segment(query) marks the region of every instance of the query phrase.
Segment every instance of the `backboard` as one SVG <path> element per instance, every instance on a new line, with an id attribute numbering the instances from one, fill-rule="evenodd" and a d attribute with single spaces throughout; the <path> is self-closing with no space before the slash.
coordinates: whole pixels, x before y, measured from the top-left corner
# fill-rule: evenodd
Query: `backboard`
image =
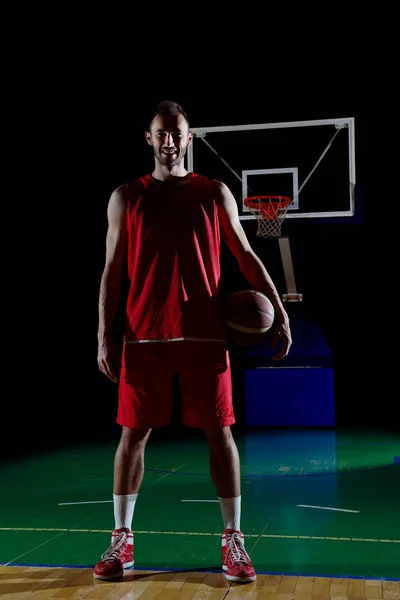
<path id="1" fill-rule="evenodd" d="M 194 140 L 187 153 L 187 170 L 222 180 L 230 189 L 237 201 L 240 220 L 255 220 L 254 216 L 244 204 L 244 199 L 249 196 L 262 195 L 278 195 L 289 196 L 292 200 L 285 219 L 353 218 L 355 214 L 355 133 L 354 118 L 332 118 L 334 119 L 193 128 Z"/>

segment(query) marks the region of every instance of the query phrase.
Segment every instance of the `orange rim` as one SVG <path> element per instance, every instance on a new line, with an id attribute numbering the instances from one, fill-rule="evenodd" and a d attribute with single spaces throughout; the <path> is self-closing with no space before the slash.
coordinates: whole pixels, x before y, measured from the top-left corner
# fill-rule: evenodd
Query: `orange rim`
<path id="1" fill-rule="evenodd" d="M 267 196 L 255 196 L 247 197 L 244 201 L 245 206 L 251 209 L 260 211 L 262 216 L 267 219 L 275 219 L 280 216 L 280 211 L 285 210 L 291 202 L 291 198 L 284 196 Z"/>

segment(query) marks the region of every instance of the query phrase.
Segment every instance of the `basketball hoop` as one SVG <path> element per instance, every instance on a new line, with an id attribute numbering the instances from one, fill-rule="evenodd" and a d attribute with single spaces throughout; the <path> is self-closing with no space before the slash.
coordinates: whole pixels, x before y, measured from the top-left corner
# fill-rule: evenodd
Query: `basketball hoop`
<path id="1" fill-rule="evenodd" d="M 292 200 L 288 197 L 284 196 L 270 196 L 264 195 L 262 196 L 254 196 L 248 197 L 244 200 L 244 204 L 253 214 L 257 218 L 258 224 L 257 236 L 262 237 L 279 237 L 281 233 L 281 226 Z"/>

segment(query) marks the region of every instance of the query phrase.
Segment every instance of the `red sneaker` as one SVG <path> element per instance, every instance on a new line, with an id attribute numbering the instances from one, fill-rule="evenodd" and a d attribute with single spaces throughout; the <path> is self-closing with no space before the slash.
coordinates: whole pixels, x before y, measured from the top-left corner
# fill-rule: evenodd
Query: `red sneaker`
<path id="1" fill-rule="evenodd" d="M 222 536 L 222 568 L 225 572 L 226 579 L 237 582 L 249 582 L 256 580 L 256 573 L 252 565 L 249 557 L 244 547 L 244 537 L 241 531 L 227 529 Z"/>
<path id="2" fill-rule="evenodd" d="M 132 531 L 126 528 L 113 530 L 111 544 L 95 567 L 93 574 L 95 578 L 106 580 L 118 579 L 123 576 L 124 569 L 128 568 L 134 565 L 134 537 Z"/>

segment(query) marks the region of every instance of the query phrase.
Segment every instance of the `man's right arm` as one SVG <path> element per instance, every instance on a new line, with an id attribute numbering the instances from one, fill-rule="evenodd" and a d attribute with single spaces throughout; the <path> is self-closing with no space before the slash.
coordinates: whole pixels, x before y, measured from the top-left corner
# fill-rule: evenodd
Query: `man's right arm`
<path id="1" fill-rule="evenodd" d="M 106 251 L 105 264 L 100 282 L 99 305 L 98 341 L 99 345 L 99 367 L 106 375 L 110 376 L 109 370 L 114 371 L 115 365 L 111 365 L 112 360 L 107 360 L 107 349 L 113 345 L 111 336 L 113 324 L 118 305 L 122 282 L 122 272 L 127 242 L 127 186 L 121 186 L 114 191 L 110 198 L 107 211 L 108 227 L 106 238 Z"/>

